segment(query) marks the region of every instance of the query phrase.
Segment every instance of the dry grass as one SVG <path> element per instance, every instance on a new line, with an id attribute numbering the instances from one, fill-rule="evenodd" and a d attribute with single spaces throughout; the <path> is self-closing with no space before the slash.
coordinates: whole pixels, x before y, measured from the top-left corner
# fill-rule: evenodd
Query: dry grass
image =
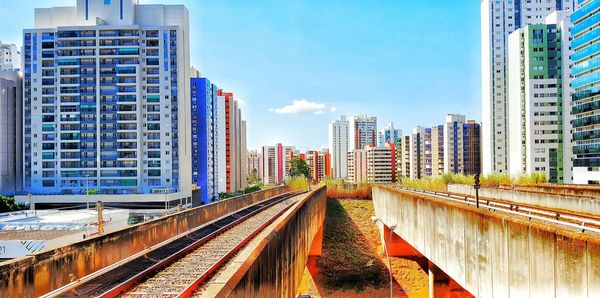
<path id="1" fill-rule="evenodd" d="M 402 186 L 416 189 L 438 191 L 447 191 L 447 184 L 458 184 L 473 185 L 474 181 L 473 176 L 469 176 L 460 174 L 456 175 L 447 173 L 441 176 L 430 177 L 419 179 L 404 179 L 401 183 Z M 544 172 L 537 172 L 530 175 L 524 174 L 517 177 L 511 177 L 509 174 L 495 173 L 488 175 L 481 176 L 480 181 L 480 186 L 488 188 L 497 188 L 502 185 L 512 185 L 516 184 L 525 185 L 532 185 L 543 184 L 549 182 Z"/>
<path id="2" fill-rule="evenodd" d="M 368 200 L 372 199 L 371 185 L 364 183 L 356 185 L 348 183 L 342 180 L 326 179 L 321 181 L 321 185 L 327 185 L 327 197 L 334 199 L 351 199 Z"/>
<path id="3" fill-rule="evenodd" d="M 305 177 L 303 176 L 296 176 L 294 177 L 289 177 L 285 180 L 285 184 L 288 186 L 291 191 L 305 191 L 309 190 L 310 181 Z"/>

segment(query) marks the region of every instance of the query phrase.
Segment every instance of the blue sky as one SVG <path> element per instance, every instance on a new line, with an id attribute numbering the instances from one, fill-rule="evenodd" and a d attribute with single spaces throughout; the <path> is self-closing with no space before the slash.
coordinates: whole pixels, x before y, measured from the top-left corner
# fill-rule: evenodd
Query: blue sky
<path id="1" fill-rule="evenodd" d="M 431 126 L 443 122 L 446 113 L 461 113 L 472 119 L 481 120 L 481 107 L 479 1 L 467 0 L 439 1 L 378 0 L 278 1 L 233 1 L 139 0 L 143 3 L 185 4 L 190 12 L 192 63 L 207 77 L 221 88 L 234 92 L 236 98 L 243 101 L 243 116 L 248 120 L 248 147 L 253 148 L 278 142 L 297 146 L 301 150 L 312 148 L 318 149 L 327 145 L 327 124 L 341 115 L 365 114 L 377 116 L 380 129 L 391 120 L 407 134 L 415 125 Z M 33 26 L 33 7 L 74 5 L 75 0 L 20 1 L 3 1 L 3 8 L 0 12 L 0 40 L 21 45 L 21 30 Z"/>

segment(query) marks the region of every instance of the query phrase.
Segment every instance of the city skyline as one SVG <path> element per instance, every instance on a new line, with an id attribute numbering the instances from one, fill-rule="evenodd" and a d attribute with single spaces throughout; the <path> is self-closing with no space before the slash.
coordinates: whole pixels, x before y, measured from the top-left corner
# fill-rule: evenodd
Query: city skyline
<path id="1" fill-rule="evenodd" d="M 215 3 L 178 0 L 140 0 L 140 4 L 184 4 L 190 12 L 191 65 L 198 67 L 202 75 L 218 85 L 227 86 L 243 104 L 244 117 L 248 122 L 248 148 L 258 149 L 263 145 L 281 142 L 303 149 L 327 147 L 327 124 L 342 114 L 349 116 L 363 114 L 377 116 L 381 124 L 392 122 L 405 132 L 418 125 L 428 125 L 444 118 L 447 113 L 462 113 L 471 119 L 480 120 L 480 102 L 479 3 L 464 1 L 440 4 L 436 2 L 360 4 L 333 2 L 325 4 L 303 3 L 290 4 L 266 1 L 244 5 L 231 1 Z M 0 22 L 5 29 L 0 37 L 4 43 L 21 45 L 22 29 L 33 27 L 33 10 L 39 3 L 31 1 L 17 4 L 7 3 L 7 10 L 14 9 L 20 17 L 4 16 Z M 53 0 L 42 3 L 44 7 L 73 5 L 74 0 Z M 365 20 L 358 30 L 346 30 L 350 26 L 355 26 L 355 19 Z M 336 10 L 335 17 L 324 18 L 319 12 Z M 390 17 L 398 14 L 405 15 L 400 21 Z M 403 104 L 411 104 L 411 109 L 401 109 Z M 427 111 L 430 116 L 426 119 L 421 116 Z M 424 35 L 431 37 L 424 40 L 419 39 Z M 281 125 L 270 125 L 273 120 Z M 461 26 L 450 25 L 463 22 Z"/>

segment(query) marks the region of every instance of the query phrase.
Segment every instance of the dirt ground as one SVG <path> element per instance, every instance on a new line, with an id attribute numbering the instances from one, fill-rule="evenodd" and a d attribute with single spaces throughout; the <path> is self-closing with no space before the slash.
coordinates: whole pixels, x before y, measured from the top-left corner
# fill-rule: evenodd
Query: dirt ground
<path id="1" fill-rule="evenodd" d="M 302 283 L 299 289 L 299 294 L 307 294 L 313 297 L 389 297 L 389 277 L 388 264 L 377 226 L 371 221 L 374 211 L 372 201 L 368 200 L 355 200 L 347 199 L 337 200 L 329 199 L 327 207 L 327 217 L 325 225 L 322 257 L 311 257 L 305 270 Z M 428 297 L 428 275 L 416 262 L 406 259 L 393 257 L 391 261 L 394 280 L 393 285 L 394 297 Z"/>

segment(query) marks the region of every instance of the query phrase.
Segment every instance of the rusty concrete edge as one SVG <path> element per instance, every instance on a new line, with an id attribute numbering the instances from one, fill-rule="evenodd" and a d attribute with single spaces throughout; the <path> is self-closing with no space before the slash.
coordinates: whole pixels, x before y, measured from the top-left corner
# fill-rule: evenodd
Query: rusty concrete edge
<path id="1" fill-rule="evenodd" d="M 0 271 L 4 267 L 26 267 L 31 264 L 37 262 L 38 258 L 42 260 L 52 258 L 60 250 L 60 254 L 68 252 L 72 250 L 77 250 L 81 248 L 78 246 L 84 246 L 88 243 L 93 243 L 97 241 L 103 241 L 102 238 L 109 238 L 118 233 L 122 233 L 128 230 L 133 230 L 144 225 L 149 226 L 162 224 L 162 222 L 173 220 L 176 216 L 180 216 L 187 213 L 191 213 L 206 207 L 220 204 L 224 204 L 228 201 L 242 198 L 242 197 L 250 195 L 255 195 L 279 189 L 286 189 L 288 186 L 278 186 L 278 187 L 233 197 L 208 204 L 184 210 L 162 217 L 143 222 L 106 233 L 107 234 L 93 236 L 82 240 L 70 243 L 45 251 L 31 255 L 13 259 L 8 261 L 0 262 Z M 246 206 L 246 208 L 259 203 L 268 198 L 264 198 L 264 199 L 253 204 Z M 186 232 L 193 230 L 192 228 Z"/>
<path id="2" fill-rule="evenodd" d="M 572 210 L 565 209 L 561 208 L 549 208 L 549 207 L 537 204 L 532 204 L 524 202 L 518 202 L 502 199 L 495 198 L 491 198 L 487 196 L 480 195 L 479 198 L 481 199 L 488 200 L 488 199 L 499 202 L 509 204 L 517 204 L 520 206 L 535 208 L 551 212 L 558 212 L 575 214 L 579 216 L 586 217 L 597 218 L 598 214 L 589 213 Z M 463 193 L 459 193 L 447 191 L 444 193 L 447 193 L 458 196 L 465 196 L 468 194 Z M 527 192 L 533 194 L 537 194 L 548 195 L 547 193 Z M 490 189 L 498 191 L 502 191 L 505 189 L 499 189 L 485 188 Z M 583 197 L 583 199 L 589 199 L 589 197 Z M 591 198 L 591 200 L 595 200 L 595 198 Z M 474 195 L 467 195 L 471 197 Z M 511 190 L 505 190 L 508 191 L 513 191 Z"/>
<path id="3" fill-rule="evenodd" d="M 553 188 L 564 189 L 559 186 L 553 185 L 541 186 L 537 186 L 515 185 L 514 189 L 509 187 L 513 185 L 501 185 L 507 188 L 501 187 L 482 187 L 482 189 L 499 190 L 505 190 L 524 193 L 537 194 L 548 195 L 560 197 L 570 199 L 568 198 L 581 199 L 586 199 L 593 200 L 598 199 L 588 195 L 574 194 L 570 194 L 555 192 L 544 191 L 540 190 L 522 189 L 518 189 L 515 187 L 522 187 L 533 188 L 538 187 L 549 188 Z M 598 191 L 600 194 L 600 188 L 597 189 L 569 188 L 564 187 L 567 189 L 577 191 L 577 190 L 590 191 Z M 465 184 L 454 184 L 457 185 L 467 185 Z"/>
<path id="4" fill-rule="evenodd" d="M 226 297 L 230 296 L 236 286 L 245 275 L 258 257 L 266 247 L 269 242 L 275 235 L 281 231 L 298 211 L 302 207 L 317 194 L 326 190 L 326 186 L 322 186 L 317 189 L 312 191 L 301 200 L 297 202 L 279 218 L 268 227 L 264 232 L 268 232 L 268 234 L 264 235 L 260 242 L 256 243 L 254 247 L 248 247 L 243 250 L 242 253 L 248 249 L 251 249 L 246 258 L 243 262 L 232 262 L 236 264 L 237 268 L 230 267 L 230 270 L 235 270 L 230 276 L 227 281 L 222 281 L 218 283 L 213 283 L 207 290 L 206 295 L 213 297 Z M 321 225 L 324 225 L 324 221 Z"/>
<path id="5" fill-rule="evenodd" d="M 599 191 L 600 193 L 600 186 L 588 185 L 567 184 L 565 185 L 558 185 L 547 183 L 543 183 L 534 185 L 522 184 L 514 184 L 515 187 L 536 188 L 550 188 L 559 189 L 578 190 L 582 190 Z M 501 187 L 509 187 L 514 186 L 511 184 L 500 184 Z"/>
<path id="6" fill-rule="evenodd" d="M 392 192 L 404 194 L 420 200 L 433 204 L 448 206 L 452 206 L 465 211 L 476 216 L 486 217 L 486 220 L 504 221 L 508 224 L 516 224 L 526 226 L 532 230 L 545 231 L 556 235 L 586 242 L 594 246 L 600 245 L 600 236 L 592 232 L 589 232 L 585 234 L 574 228 L 569 228 L 546 222 L 542 223 L 541 221 L 535 219 L 527 220 L 522 216 L 509 214 L 488 210 L 484 208 L 476 208 L 476 207 L 455 202 L 443 200 L 435 197 L 430 197 L 425 194 L 418 194 L 401 190 L 390 186 L 381 185 L 377 185 L 372 188 Z"/>

